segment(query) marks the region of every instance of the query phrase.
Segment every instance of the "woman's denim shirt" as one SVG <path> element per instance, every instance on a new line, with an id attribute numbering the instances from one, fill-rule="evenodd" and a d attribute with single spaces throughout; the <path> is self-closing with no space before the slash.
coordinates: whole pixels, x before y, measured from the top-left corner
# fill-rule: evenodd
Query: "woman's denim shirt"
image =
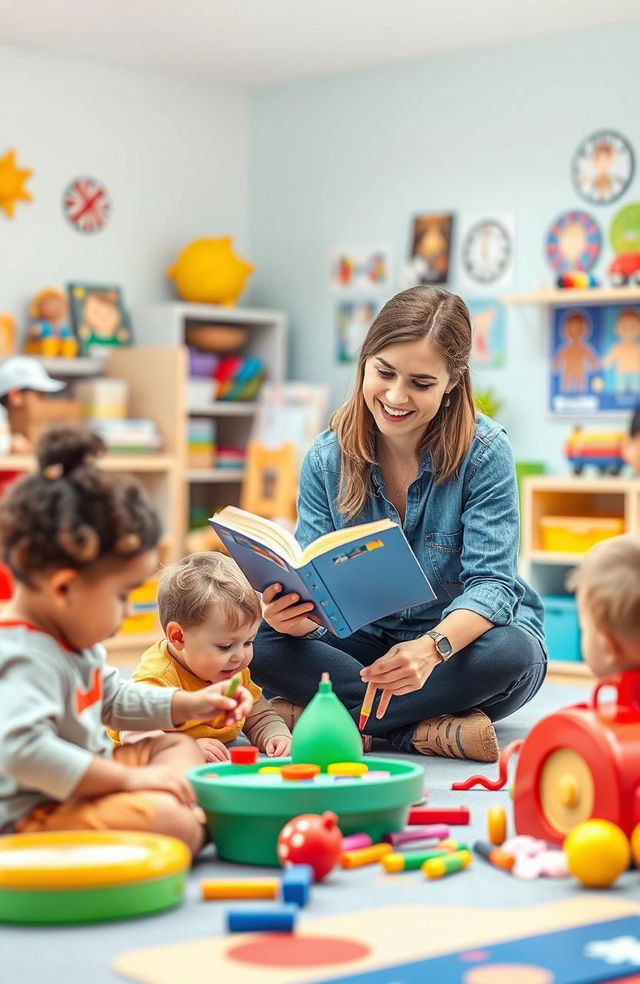
<path id="1" fill-rule="evenodd" d="M 517 573 L 519 538 L 519 507 L 513 455 L 503 427 L 478 413 L 474 438 L 456 476 L 440 486 L 435 482 L 430 451 L 423 454 L 419 474 L 409 488 L 403 530 L 437 597 L 429 603 L 410 608 L 376 621 L 368 630 L 390 632 L 400 640 L 415 638 L 427 631 L 456 609 L 473 610 L 498 626 L 516 623 L 544 643 L 542 604 L 538 595 Z M 335 433 L 327 430 L 317 437 L 303 460 L 300 480 L 296 537 L 303 548 L 324 533 L 350 525 L 388 518 L 400 523 L 399 513 L 385 496 L 385 483 L 378 465 L 372 469 L 372 491 L 360 515 L 349 523 L 337 508 L 340 474 L 340 449 Z"/>

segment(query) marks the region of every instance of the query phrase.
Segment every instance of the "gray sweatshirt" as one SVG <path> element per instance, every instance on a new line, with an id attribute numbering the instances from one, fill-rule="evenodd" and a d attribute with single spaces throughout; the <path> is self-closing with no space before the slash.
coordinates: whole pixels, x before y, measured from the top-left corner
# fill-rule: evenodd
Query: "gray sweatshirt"
<path id="1" fill-rule="evenodd" d="M 104 731 L 103 724 L 119 730 L 174 729 L 170 711 L 174 689 L 128 682 L 120 678 L 117 669 L 105 665 L 105 650 L 101 644 L 78 652 L 67 648 L 53 637 L 23 622 L 0 622 L 0 832 L 43 802 L 68 800 L 90 765 L 92 756 L 110 757 L 113 746 Z"/>

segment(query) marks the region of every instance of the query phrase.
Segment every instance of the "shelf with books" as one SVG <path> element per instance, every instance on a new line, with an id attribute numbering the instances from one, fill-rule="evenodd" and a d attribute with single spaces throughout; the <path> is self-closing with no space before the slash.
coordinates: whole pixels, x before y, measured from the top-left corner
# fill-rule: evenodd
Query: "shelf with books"
<path id="1" fill-rule="evenodd" d="M 506 304 L 523 305 L 539 305 L 562 306 L 597 304 L 610 304 L 636 302 L 640 301 L 640 287 L 634 286 L 623 286 L 621 287 L 605 287 L 581 289 L 574 288 L 541 287 L 525 293 L 505 295 L 501 297 L 501 301 Z"/>
<path id="2" fill-rule="evenodd" d="M 280 311 L 173 302 L 140 306 L 135 312 L 136 336 L 143 343 L 152 341 L 173 345 L 186 345 L 188 337 L 193 342 L 193 331 L 203 334 L 209 329 L 239 328 L 242 340 L 232 353 L 218 353 L 238 355 L 242 358 L 260 360 L 264 373 L 264 379 L 270 383 L 282 383 L 286 376 L 286 316 Z M 214 380 L 209 377 L 188 377 L 185 367 L 187 418 L 198 422 L 198 442 L 201 447 L 245 448 L 249 439 L 258 404 L 252 395 L 247 401 L 235 399 L 225 400 L 214 399 Z M 211 467 L 193 467 L 186 470 L 189 507 L 191 511 L 206 508 L 210 512 L 224 505 L 239 503 L 244 471 L 241 467 L 224 469 L 215 466 L 215 455 L 211 453 Z M 206 439 L 201 433 L 208 419 L 212 424 Z M 199 450 L 197 465 L 201 464 Z"/>

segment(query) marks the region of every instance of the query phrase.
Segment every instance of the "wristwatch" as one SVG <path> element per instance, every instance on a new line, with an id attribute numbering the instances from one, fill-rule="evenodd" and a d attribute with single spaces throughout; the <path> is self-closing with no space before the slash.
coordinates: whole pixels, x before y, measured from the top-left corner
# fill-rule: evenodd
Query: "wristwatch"
<path id="1" fill-rule="evenodd" d="M 453 654 L 453 648 L 448 638 L 443 634 L 434 629 L 432 629 L 425 634 L 434 640 L 436 650 L 441 658 L 442 661 L 447 661 Z"/>

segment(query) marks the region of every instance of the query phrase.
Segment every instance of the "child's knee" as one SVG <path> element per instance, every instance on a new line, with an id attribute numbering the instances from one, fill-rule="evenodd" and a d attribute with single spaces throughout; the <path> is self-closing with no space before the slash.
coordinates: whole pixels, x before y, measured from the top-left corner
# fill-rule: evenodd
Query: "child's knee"
<path id="1" fill-rule="evenodd" d="M 183 733 L 173 732 L 168 733 L 164 733 L 153 738 L 153 749 L 152 756 L 155 757 L 159 754 L 164 753 L 178 753 L 182 759 L 191 759 L 193 765 L 203 764 L 206 760 L 202 750 L 194 738 Z"/>
<path id="2" fill-rule="evenodd" d="M 159 792 L 154 792 L 146 794 L 153 810 L 153 832 L 174 837 L 184 842 L 195 857 L 205 842 L 205 831 L 194 809 L 181 803 L 171 794 Z"/>

